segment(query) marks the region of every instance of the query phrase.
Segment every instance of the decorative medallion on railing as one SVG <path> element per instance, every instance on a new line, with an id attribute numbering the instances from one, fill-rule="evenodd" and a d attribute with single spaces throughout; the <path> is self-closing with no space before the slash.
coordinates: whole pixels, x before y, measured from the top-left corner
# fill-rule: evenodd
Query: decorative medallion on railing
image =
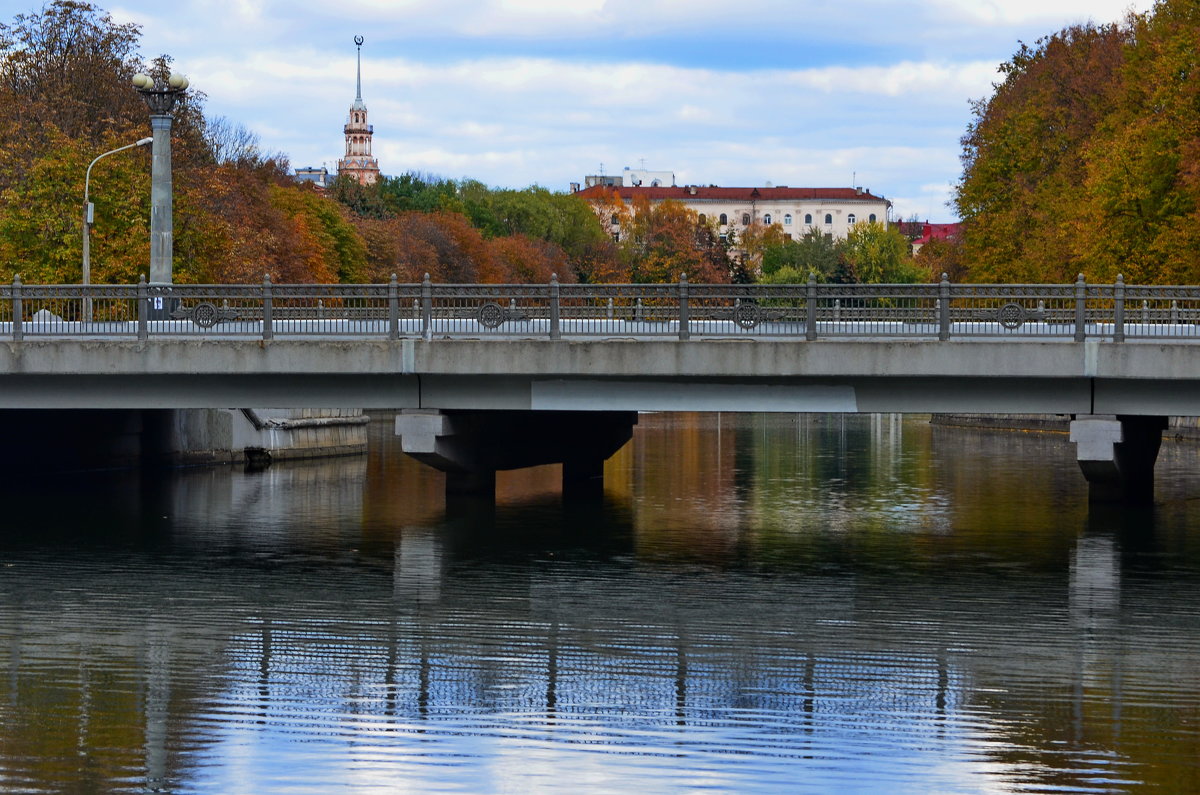
<path id="1" fill-rule="evenodd" d="M 1017 303 L 1010 302 L 1001 307 L 997 312 L 997 319 L 1003 327 L 1010 330 L 1014 330 L 1022 326 L 1025 321 L 1026 315 L 1024 307 Z"/>
<path id="2" fill-rule="evenodd" d="M 733 319 L 736 324 L 742 328 L 747 329 L 755 328 L 761 320 L 761 313 L 758 306 L 752 303 L 738 303 L 733 310 Z"/>
<path id="3" fill-rule="evenodd" d="M 496 328 L 503 324 L 507 318 L 506 310 L 500 305 L 494 302 L 489 302 L 481 306 L 477 313 L 477 319 L 480 324 L 486 328 Z"/>

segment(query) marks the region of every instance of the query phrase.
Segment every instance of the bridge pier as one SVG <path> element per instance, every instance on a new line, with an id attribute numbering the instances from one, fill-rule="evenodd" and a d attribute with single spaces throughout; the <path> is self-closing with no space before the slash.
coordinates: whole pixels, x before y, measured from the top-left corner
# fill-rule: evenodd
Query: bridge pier
<path id="1" fill-rule="evenodd" d="M 400 438 L 403 452 L 447 474 L 445 493 L 495 496 L 495 472 L 554 463 L 563 464 L 563 493 L 565 498 L 598 497 L 603 493 L 603 462 L 630 440 L 638 413 L 626 411 L 579 411 L 439 410 L 405 409 L 395 419 L 395 432 Z"/>
<path id="2" fill-rule="evenodd" d="M 1153 498 L 1153 472 L 1161 442 L 1162 432 L 1167 426 L 1167 416 L 1102 415 L 1077 415 L 1070 424 L 1070 440 L 1076 444 L 1077 459 L 1089 486 L 1089 501 L 1096 502 L 1150 503 Z"/>

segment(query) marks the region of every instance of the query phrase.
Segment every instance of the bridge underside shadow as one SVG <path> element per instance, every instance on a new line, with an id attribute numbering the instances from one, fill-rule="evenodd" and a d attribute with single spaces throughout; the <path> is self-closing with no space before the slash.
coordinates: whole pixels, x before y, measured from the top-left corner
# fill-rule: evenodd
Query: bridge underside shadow
<path id="1" fill-rule="evenodd" d="M 630 440 L 638 414 L 632 411 L 454 411 L 409 409 L 402 411 L 395 419 L 395 432 L 401 439 L 401 449 L 407 454 L 445 473 L 447 495 L 469 494 L 494 497 L 496 471 L 562 463 L 563 495 L 572 498 L 596 498 L 603 494 L 603 463 Z"/>
<path id="2" fill-rule="evenodd" d="M 596 497 L 603 494 L 603 462 L 630 440 L 638 413 L 630 411 L 407 410 L 396 416 L 395 429 L 405 453 L 447 474 L 446 495 L 472 495 L 485 498 L 494 497 L 497 471 L 559 463 L 563 464 L 563 493 L 565 498 Z M 1089 485 L 1089 502 L 1145 504 L 1153 501 L 1154 467 L 1168 419 L 1164 416 L 1108 415 L 1073 415 L 1070 432 L 1081 471 Z"/>

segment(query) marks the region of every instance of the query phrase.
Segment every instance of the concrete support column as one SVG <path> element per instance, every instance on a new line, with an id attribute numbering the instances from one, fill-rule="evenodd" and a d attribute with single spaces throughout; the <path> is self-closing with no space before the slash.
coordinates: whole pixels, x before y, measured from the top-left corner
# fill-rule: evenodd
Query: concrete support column
<path id="1" fill-rule="evenodd" d="M 1161 443 L 1161 433 L 1167 426 L 1167 417 L 1155 416 L 1079 415 L 1070 424 L 1070 440 L 1076 444 L 1077 458 L 1083 473 L 1089 484 L 1089 500 L 1095 502 L 1149 503 L 1153 497 L 1153 470 Z"/>
<path id="2" fill-rule="evenodd" d="M 593 457 L 589 459 L 570 459 L 563 462 L 562 479 L 562 488 L 564 497 L 575 499 L 596 499 L 603 496 L 603 459 Z"/>
<path id="3" fill-rule="evenodd" d="M 396 417 L 395 432 L 400 438 L 403 452 L 447 474 L 446 492 L 453 495 L 470 494 L 494 496 L 496 471 L 559 463 L 563 464 L 563 491 L 566 498 L 597 497 L 603 493 L 603 462 L 630 440 L 637 418 L 636 411 L 497 411 L 404 410 Z"/>
<path id="4" fill-rule="evenodd" d="M 173 118 L 170 114 L 155 114 L 150 117 L 153 138 L 152 149 L 151 220 L 151 241 L 150 284 L 155 285 L 173 283 L 173 219 L 172 210 L 173 196 L 171 150 L 170 141 Z"/>

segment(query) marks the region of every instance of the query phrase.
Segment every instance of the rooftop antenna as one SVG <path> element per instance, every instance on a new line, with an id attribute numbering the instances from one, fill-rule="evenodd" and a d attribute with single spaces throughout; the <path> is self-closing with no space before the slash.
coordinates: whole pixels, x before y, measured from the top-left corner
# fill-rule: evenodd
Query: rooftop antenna
<path id="1" fill-rule="evenodd" d="M 599 165 L 599 175 L 603 177 L 605 173 L 604 169 L 604 165 L 602 161 Z"/>
<path id="2" fill-rule="evenodd" d="M 852 171 L 852 187 L 857 187 L 856 178 L 856 171 Z"/>
<path id="3" fill-rule="evenodd" d="M 645 171 L 645 158 L 640 158 L 640 166 L 641 170 Z"/>

